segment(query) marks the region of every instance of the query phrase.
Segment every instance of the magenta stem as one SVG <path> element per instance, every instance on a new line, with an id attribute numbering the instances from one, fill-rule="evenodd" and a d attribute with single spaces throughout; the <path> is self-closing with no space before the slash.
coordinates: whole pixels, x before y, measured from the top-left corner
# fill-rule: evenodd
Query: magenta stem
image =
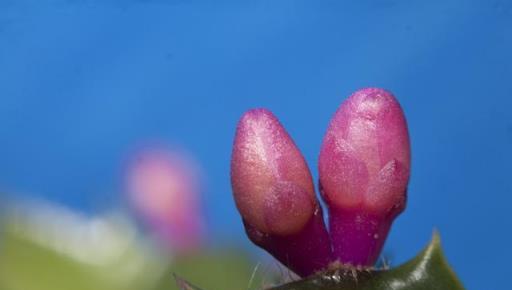
<path id="1" fill-rule="evenodd" d="M 379 216 L 353 211 L 349 211 L 330 208 L 329 224 L 334 258 L 344 264 L 350 264 L 354 266 L 373 266 L 377 260 L 381 251 L 387 236 L 393 219 L 388 217 Z"/>
<path id="2" fill-rule="evenodd" d="M 270 235 L 259 232 L 245 223 L 245 227 L 248 235 L 252 242 L 264 249 L 295 273 L 302 277 L 308 276 L 323 269 L 325 269 L 332 260 L 332 254 L 329 236 L 323 220 L 321 208 L 319 207 L 310 220 L 300 232 L 287 236 Z"/>

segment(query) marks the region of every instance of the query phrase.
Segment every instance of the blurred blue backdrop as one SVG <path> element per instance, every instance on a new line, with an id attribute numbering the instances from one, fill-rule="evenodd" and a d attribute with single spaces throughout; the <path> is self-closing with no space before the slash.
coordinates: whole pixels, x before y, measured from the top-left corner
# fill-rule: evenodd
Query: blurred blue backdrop
<path id="1" fill-rule="evenodd" d="M 508 285 L 512 238 L 511 230 L 512 175 L 512 1 L 395 1 L 391 0 L 341 1 L 296 1 L 34 0 L 0 0 L 0 189 L 12 196 L 36 196 L 59 202 L 92 214 L 117 201 L 121 193 L 120 178 L 126 156 L 143 139 L 158 139 L 186 147 L 203 165 L 206 182 L 205 203 L 213 235 L 247 242 L 231 196 L 229 177 L 229 159 L 236 121 L 244 111 L 253 107 L 266 107 L 275 112 L 303 151 L 315 175 L 320 143 L 330 118 L 341 101 L 359 87 L 380 86 L 393 91 L 402 104 L 409 122 L 413 152 L 413 169 L 407 210 L 396 222 L 388 241 L 387 250 L 395 265 L 413 256 L 429 240 L 433 227 L 440 230 L 448 259 L 469 289 L 505 289 Z"/>

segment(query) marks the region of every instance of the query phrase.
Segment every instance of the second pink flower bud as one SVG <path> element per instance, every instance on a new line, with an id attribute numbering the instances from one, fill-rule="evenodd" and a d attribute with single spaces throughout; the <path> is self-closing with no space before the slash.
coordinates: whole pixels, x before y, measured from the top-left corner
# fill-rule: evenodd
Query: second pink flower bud
<path id="1" fill-rule="evenodd" d="M 382 248 L 393 220 L 404 209 L 406 201 L 406 192 L 410 168 L 410 148 L 407 126 L 401 107 L 392 94 L 382 89 L 368 88 L 356 92 L 342 104 L 333 117 L 323 141 L 319 161 L 319 169 L 321 193 L 329 208 L 329 224 L 334 254 L 340 261 L 354 265 L 372 265 L 378 257 Z"/>

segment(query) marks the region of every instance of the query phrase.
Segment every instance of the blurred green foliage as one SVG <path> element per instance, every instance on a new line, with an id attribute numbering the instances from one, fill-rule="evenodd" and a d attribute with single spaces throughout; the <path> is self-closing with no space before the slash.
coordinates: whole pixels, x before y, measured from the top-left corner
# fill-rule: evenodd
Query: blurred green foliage
<path id="1" fill-rule="evenodd" d="M 194 282 L 198 285 L 202 285 L 211 289 L 217 289 L 221 290 L 226 289 L 240 290 L 253 289 L 259 289 L 261 285 L 262 281 L 261 277 L 255 269 L 255 264 L 250 262 L 242 253 L 233 251 L 223 250 L 205 252 L 200 255 L 181 257 L 168 267 L 165 273 L 161 278 L 154 290 L 160 290 L 177 289 L 176 282 L 173 274 L 183 277 Z M 254 277 L 251 276 L 254 272 Z"/>
<path id="2" fill-rule="evenodd" d="M 59 250 L 59 245 L 47 246 L 39 240 L 26 229 L 21 229 L 19 224 L 8 224 L 3 227 L 0 243 L 0 290 L 163 290 L 169 290 L 178 289 L 173 274 L 179 275 L 211 289 L 232 290 L 256 289 L 261 287 L 261 278 L 260 271 L 254 271 L 256 265 L 245 252 L 237 249 L 221 249 L 200 251 L 175 257 L 167 258 L 165 252 L 146 252 L 143 247 L 134 246 L 125 250 L 121 256 L 110 262 L 93 264 L 79 260 Z M 76 243 L 77 251 L 80 251 L 80 243 Z"/>

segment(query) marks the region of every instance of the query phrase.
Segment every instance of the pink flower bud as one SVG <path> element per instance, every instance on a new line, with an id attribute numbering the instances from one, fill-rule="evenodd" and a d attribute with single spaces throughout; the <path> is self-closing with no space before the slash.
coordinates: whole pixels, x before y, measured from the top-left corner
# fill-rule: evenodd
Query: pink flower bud
<path id="1" fill-rule="evenodd" d="M 130 202 L 132 206 L 169 250 L 180 253 L 186 252 L 197 249 L 203 240 L 204 219 L 200 204 L 200 185 L 197 168 L 190 158 L 181 152 L 168 150 L 159 147 L 146 149 L 136 154 L 128 168 L 126 186 Z"/>
<path id="2" fill-rule="evenodd" d="M 268 251 L 284 264 L 299 275 L 308 275 L 317 270 L 324 268 L 330 260 L 330 241 L 322 217 L 321 209 L 315 195 L 311 174 L 303 157 L 286 131 L 274 115 L 269 111 L 262 109 L 255 109 L 244 114 L 237 127 L 231 162 L 231 177 L 233 192 L 236 204 L 243 219 L 249 238 L 255 243 Z"/>
<path id="3" fill-rule="evenodd" d="M 393 220 L 405 207 L 410 165 L 410 147 L 407 126 L 401 107 L 392 94 L 384 90 L 375 88 L 368 88 L 357 91 L 340 106 L 332 120 L 323 141 L 319 161 L 319 169 L 321 192 L 329 208 L 330 230 L 334 256 L 342 262 L 357 265 L 370 265 L 374 264 L 382 248 Z"/>

